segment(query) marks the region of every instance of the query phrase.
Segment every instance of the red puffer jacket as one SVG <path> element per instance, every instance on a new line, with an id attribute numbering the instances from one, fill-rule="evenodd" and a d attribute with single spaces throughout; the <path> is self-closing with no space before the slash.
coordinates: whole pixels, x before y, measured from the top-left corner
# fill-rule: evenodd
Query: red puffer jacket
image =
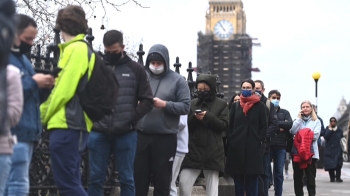
<path id="1" fill-rule="evenodd" d="M 308 168 L 307 167 L 309 163 L 310 165 L 312 161 L 312 157 L 314 154 L 313 148 L 312 148 L 314 133 L 311 129 L 307 128 L 304 128 L 299 131 L 296 135 L 294 139 L 294 146 L 297 152 L 293 156 L 293 160 L 295 163 L 299 163 L 299 167 L 302 169 Z"/>

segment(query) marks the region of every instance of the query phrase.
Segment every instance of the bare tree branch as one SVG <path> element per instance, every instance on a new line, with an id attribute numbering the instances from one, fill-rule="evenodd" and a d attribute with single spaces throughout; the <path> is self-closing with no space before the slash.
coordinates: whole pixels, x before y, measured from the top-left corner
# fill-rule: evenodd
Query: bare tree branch
<path id="1" fill-rule="evenodd" d="M 112 8 L 117 11 L 121 11 L 120 8 L 125 5 L 129 3 L 135 3 L 137 7 L 145 8 L 149 8 L 140 4 L 138 0 L 123 0 L 118 5 L 111 0 L 15 0 L 17 7 L 18 13 L 24 13 L 32 17 L 37 23 L 39 32 L 34 44 L 40 44 L 41 46 L 45 46 L 52 42 L 53 42 L 53 28 L 55 27 L 55 23 L 56 17 L 58 10 L 62 8 L 72 4 L 79 5 L 84 8 L 87 16 L 87 19 L 101 17 L 102 19 L 102 26 L 107 13 L 107 8 Z M 97 16 L 103 9 L 103 13 L 104 12 L 102 16 Z M 46 53 L 44 47 L 41 53 Z"/>

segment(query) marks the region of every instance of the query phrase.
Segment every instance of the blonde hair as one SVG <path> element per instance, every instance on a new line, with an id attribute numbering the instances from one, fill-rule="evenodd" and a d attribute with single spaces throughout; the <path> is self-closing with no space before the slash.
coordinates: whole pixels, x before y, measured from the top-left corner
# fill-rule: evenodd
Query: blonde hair
<path id="1" fill-rule="evenodd" d="M 315 109 L 312 104 L 309 100 L 305 100 L 301 103 L 300 108 L 302 108 L 302 105 L 305 103 L 309 104 L 310 108 L 312 108 L 311 117 L 312 120 L 315 121 L 318 119 L 317 115 L 315 111 Z"/>

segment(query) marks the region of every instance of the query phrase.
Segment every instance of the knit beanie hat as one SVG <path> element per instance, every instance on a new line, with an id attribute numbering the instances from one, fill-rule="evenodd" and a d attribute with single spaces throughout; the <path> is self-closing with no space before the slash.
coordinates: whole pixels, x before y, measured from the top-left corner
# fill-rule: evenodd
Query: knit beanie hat
<path id="1" fill-rule="evenodd" d="M 330 120 L 330 121 L 335 120 L 336 123 L 337 121 L 338 120 L 334 117 L 331 117 Z"/>
<path id="2" fill-rule="evenodd" d="M 147 58 L 148 62 L 155 61 L 160 61 L 165 63 L 165 61 L 163 57 L 158 53 L 153 53 L 149 54 Z"/>

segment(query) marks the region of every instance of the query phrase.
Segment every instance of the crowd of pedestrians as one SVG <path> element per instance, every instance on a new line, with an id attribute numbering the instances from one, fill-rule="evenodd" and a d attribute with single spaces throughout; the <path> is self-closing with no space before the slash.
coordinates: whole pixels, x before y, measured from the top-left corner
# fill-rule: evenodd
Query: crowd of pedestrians
<path id="1" fill-rule="evenodd" d="M 288 177 L 288 163 L 292 160 L 295 195 L 299 196 L 304 195 L 302 187 L 306 184 L 309 195 L 316 196 L 316 162 L 320 157 L 318 149 L 322 142 L 319 136 L 324 136 L 325 144 L 324 169 L 329 172 L 330 182 L 342 182 L 341 171 L 343 160 L 347 159 L 346 139 L 343 130 L 337 126 L 337 119 L 333 117 L 329 119 L 329 125 L 324 128 L 322 119 L 317 116 L 317 108 L 309 101 L 301 101 L 300 110 L 293 121 L 288 110 L 281 107 L 281 92 L 273 90 L 265 94 L 264 81 L 247 79 L 241 82 L 241 93 L 234 95 L 228 103 L 224 100 L 217 97 L 215 76 L 208 74 L 200 74 L 196 80 L 196 88 L 197 98 L 191 100 L 189 87 L 184 77 L 170 69 L 169 51 L 165 45 L 157 44 L 151 47 L 147 56 L 145 66 L 140 65 L 129 57 L 124 50 L 123 34 L 116 30 L 110 30 L 105 33 L 103 39 L 104 50 L 103 61 L 118 81 L 119 87 L 112 113 L 95 122 L 88 116 L 80 103 L 81 91 L 85 88 L 100 57 L 90 50 L 84 39 L 88 29 L 85 11 L 79 6 L 70 5 L 58 11 L 55 27 L 60 31 L 64 43 L 59 44 L 60 56 L 58 67 L 60 71 L 57 75 L 36 73 L 26 54 L 30 52 L 38 31 L 36 22 L 29 16 L 21 14 L 14 15 L 14 4 L 11 0 L 4 0 L 8 9 L 12 8 L 13 12 L 6 15 L 0 12 L 0 28 L 8 27 L 13 32 L 7 48 L 3 36 L 0 40 L 0 71 L 1 77 L 6 79 L 2 84 L 0 104 L 6 110 L 1 110 L 0 120 L 5 119 L 0 128 L 0 196 L 26 196 L 29 192 L 29 168 L 35 144 L 41 137 L 42 130 L 49 132 L 50 144 L 49 148 L 54 181 L 61 196 L 102 196 L 110 156 L 112 153 L 118 172 L 122 196 L 148 196 L 150 184 L 154 187 L 154 196 L 190 196 L 194 184 L 202 172 L 206 180 L 206 195 L 211 196 L 218 196 L 219 176 L 228 175 L 234 179 L 236 196 L 268 196 L 268 190 L 273 184 L 276 196 L 282 196 L 284 177 Z M 87 147 L 89 155 L 89 181 L 87 190 L 82 186 L 80 166 L 82 153 Z M 4 19 L 13 20 L 14 26 L 4 23 Z"/>

